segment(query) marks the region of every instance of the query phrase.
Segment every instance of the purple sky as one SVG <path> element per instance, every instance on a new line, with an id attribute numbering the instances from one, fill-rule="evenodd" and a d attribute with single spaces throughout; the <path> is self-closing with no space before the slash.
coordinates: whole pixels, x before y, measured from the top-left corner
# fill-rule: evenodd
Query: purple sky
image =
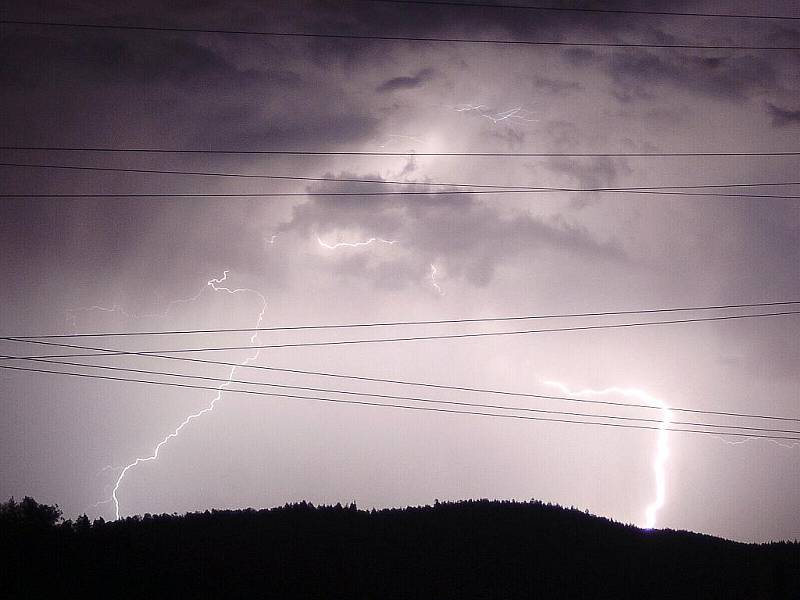
<path id="1" fill-rule="evenodd" d="M 262 326 L 563 313 L 800 299 L 800 205 L 797 200 L 585 193 L 347 197 L 343 196 L 207 199 L 3 199 L 0 210 L 0 329 L 5 335 L 255 326 L 266 298 Z M 2 25 L 0 29 L 1 145 L 417 152 L 796 152 L 800 123 L 800 52 L 493 46 L 83 30 Z M 395 507 L 468 497 L 543 499 L 641 525 L 657 490 L 653 470 L 659 433 L 426 413 L 230 394 L 163 447 L 157 460 L 129 469 L 117 490 L 121 515 L 278 504 L 293 500 Z M 263 350 L 253 364 L 557 395 L 556 380 L 573 392 L 617 386 L 641 390 L 671 406 L 800 417 L 800 318 L 789 316 L 714 323 L 472 339 Z M 414 36 L 778 46 L 800 46 L 800 21 L 716 19 L 415 6 L 362 2 L 215 2 L 210 0 L 116 9 L 94 2 L 12 2 L 3 19 Z M 0 377 L 0 497 L 32 495 L 42 502 L 58 502 L 68 515 L 115 516 L 110 494 L 123 466 L 148 454 L 189 415 L 208 406 L 215 393 L 2 371 Z M 113 154 L 2 150 L 1 162 L 411 181 L 591 188 L 798 181 L 798 157 L 618 158 L 309 157 Z M 666 496 L 656 524 L 753 541 L 800 537 L 800 445 L 671 433 L 665 472 Z M 3 193 L 148 193 L 347 192 L 376 190 L 376 185 L 2 167 Z M 242 369 L 236 378 L 463 401 L 514 404 L 556 410 L 594 410 L 591 406 L 352 382 Z M 262 344 L 605 323 L 611 318 L 527 323 L 261 334 Z M 211 336 L 84 340 L 80 342 L 135 350 L 249 344 L 249 333 Z M 800 15 L 795 2 L 648 2 L 652 10 Z M 118 356 L 94 363 L 227 377 L 229 369 Z M 205 285 L 227 270 L 230 287 L 254 290 L 231 294 Z M 634 1 L 554 3 L 558 6 L 643 7 Z M 60 353 L 4 342 L 5 354 Z M 800 185 L 760 188 L 756 193 L 798 195 Z M 202 356 L 237 363 L 251 350 Z M 652 417 L 658 413 L 617 409 L 614 414 Z M 387 184 L 380 190 L 436 189 Z M 635 401 L 612 392 L 612 401 Z"/>

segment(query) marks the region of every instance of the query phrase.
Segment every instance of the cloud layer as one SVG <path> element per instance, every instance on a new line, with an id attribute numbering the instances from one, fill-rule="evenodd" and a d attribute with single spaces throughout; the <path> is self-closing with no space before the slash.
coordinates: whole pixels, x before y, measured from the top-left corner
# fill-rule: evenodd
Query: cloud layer
<path id="1" fill-rule="evenodd" d="M 203 292 L 194 302 L 170 305 L 170 300 L 192 298 L 227 268 L 233 285 L 257 289 L 267 297 L 269 325 L 447 318 L 738 303 L 800 298 L 800 213 L 795 199 L 580 192 L 473 194 L 440 183 L 581 188 L 796 182 L 796 158 L 476 158 L 436 156 L 444 152 L 649 152 L 797 150 L 798 53 L 433 44 L 4 26 L 0 47 L 0 95 L 4 145 L 395 152 L 398 156 L 301 156 L 2 151 L 2 162 L 207 172 L 206 176 L 82 171 L 1 166 L 4 193 L 189 194 L 186 198 L 4 199 L 0 212 L 1 327 L 11 333 L 253 326 L 254 298 Z M 465 419 L 427 419 L 381 411 L 320 409 L 311 403 L 225 401 L 214 417 L 199 422 L 155 464 L 136 472 L 123 491 L 127 512 L 179 511 L 210 506 L 270 505 L 293 499 L 387 505 L 472 496 L 539 498 L 580 506 L 636 523 L 650 495 L 652 435 L 611 435 L 587 428 L 521 427 Z M 542 379 L 558 379 L 573 388 L 625 385 L 643 388 L 675 405 L 782 414 L 796 413 L 800 348 L 796 319 L 788 317 L 735 323 L 435 343 L 268 352 L 263 364 L 546 393 Z M 764 22 L 381 3 L 211 1 L 105 7 L 87 1 L 62 9 L 47 3 L 17 3 L 6 18 L 138 23 L 188 27 L 443 37 L 727 44 L 797 44 L 797 27 Z M 117 465 L 145 451 L 206 398 L 196 395 L 2 374 L 0 493 L 60 502 L 69 513 L 105 514 L 109 464 Z M 675 435 L 663 524 L 747 539 L 772 539 L 799 530 L 796 452 L 764 441 L 739 445 Z M 649 3 L 651 10 L 709 11 L 720 7 L 690 1 Z M 793 2 L 732 6 L 730 10 L 797 13 Z M 797 185 L 762 187 L 761 194 L 797 195 Z M 256 194 L 265 192 L 296 194 L 282 197 L 205 197 L 201 194 Z M 274 334 L 262 339 L 311 340 L 312 333 Z M 243 345 L 248 336 L 197 342 Z M 308 386 L 309 377 L 282 380 Z M 642 9 L 632 0 L 614 6 Z M 397 195 L 347 195 L 372 191 Z"/>

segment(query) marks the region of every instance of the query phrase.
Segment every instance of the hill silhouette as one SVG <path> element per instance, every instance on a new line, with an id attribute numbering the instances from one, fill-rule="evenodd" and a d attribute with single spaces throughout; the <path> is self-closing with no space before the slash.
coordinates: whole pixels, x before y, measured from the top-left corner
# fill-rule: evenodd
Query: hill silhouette
<path id="1" fill-rule="evenodd" d="M 315 506 L 305 502 L 267 510 L 215 510 L 181 515 L 148 515 L 110 522 L 85 518 L 61 522 L 59 509 L 27 499 L 0 504 L 0 538 L 3 550 L 0 596 L 10 598 L 56 597 L 219 598 L 590 598 L 800 598 L 800 543 L 745 544 L 684 531 L 646 531 L 573 509 L 537 502 L 473 500 L 404 509 L 358 510 L 355 505 Z"/>

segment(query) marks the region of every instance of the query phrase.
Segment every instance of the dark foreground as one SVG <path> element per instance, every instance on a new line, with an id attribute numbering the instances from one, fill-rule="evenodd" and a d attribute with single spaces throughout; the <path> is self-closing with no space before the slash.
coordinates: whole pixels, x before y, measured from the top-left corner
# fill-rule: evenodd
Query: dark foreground
<path id="1" fill-rule="evenodd" d="M 0 511 L 0 543 L 4 552 L 0 569 L 0 598 L 64 597 L 211 598 L 337 598 L 350 599 L 417 598 L 638 598 L 800 598 L 800 543 L 749 545 L 682 531 L 647 532 L 571 509 L 537 503 L 468 501 L 416 508 L 364 512 L 352 507 L 316 507 L 303 503 L 270 510 L 214 511 L 190 514 L 135 517 L 116 522 L 88 521 L 58 523 L 58 510 L 29 500 L 3 505 Z"/>

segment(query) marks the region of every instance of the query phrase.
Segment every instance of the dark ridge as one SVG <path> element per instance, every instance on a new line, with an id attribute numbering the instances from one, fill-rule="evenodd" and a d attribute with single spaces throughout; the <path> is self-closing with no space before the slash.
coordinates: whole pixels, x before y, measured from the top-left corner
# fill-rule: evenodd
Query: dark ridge
<path id="1" fill-rule="evenodd" d="M 304 502 L 266 510 L 215 510 L 181 515 L 144 515 L 111 522 L 80 517 L 75 521 L 60 521 L 60 510 L 28 499 L 0 504 L 0 546 L 3 552 L 0 574 L 0 596 L 10 598 L 60 597 L 213 598 L 378 598 L 726 598 L 800 598 L 800 543 L 745 544 L 691 532 L 666 530 L 647 531 L 574 509 L 538 502 L 472 500 L 403 509 L 358 510 L 356 505 L 317 506 Z"/>

